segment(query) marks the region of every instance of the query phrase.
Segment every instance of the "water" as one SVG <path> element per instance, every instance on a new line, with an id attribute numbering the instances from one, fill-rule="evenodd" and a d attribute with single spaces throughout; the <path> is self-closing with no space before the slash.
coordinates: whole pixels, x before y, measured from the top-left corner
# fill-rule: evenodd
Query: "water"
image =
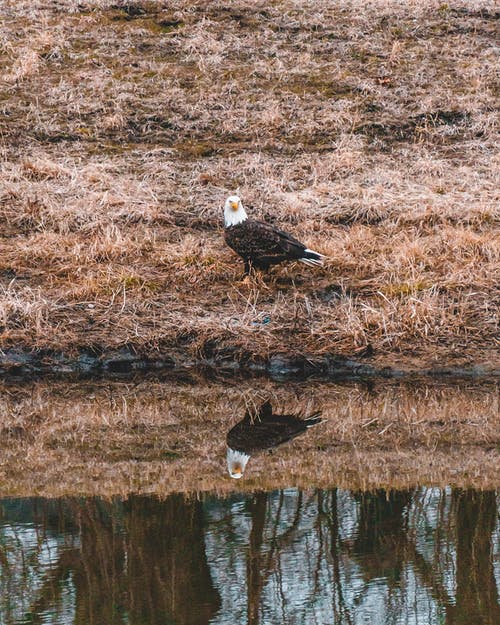
<path id="1" fill-rule="evenodd" d="M 156 625 L 318 624 L 427 625 L 498 625 L 500 621 L 499 591 L 500 587 L 500 497 L 497 492 L 448 488 L 418 488 L 400 491 L 300 490 L 295 488 L 218 497 L 210 495 L 131 496 L 127 498 L 15 498 L 0 500 L 0 620 L 1 624 Z"/>
<path id="2" fill-rule="evenodd" d="M 12 496 L 0 500 L 0 625 L 208 625 L 500 625 L 499 509 L 500 424 L 498 387 L 494 382 L 426 383 L 337 383 L 311 380 L 282 383 L 262 379 L 218 378 L 208 380 L 182 376 L 174 379 L 139 378 L 110 381 L 41 381 L 19 386 L 0 382 L 0 479 L 3 494 Z"/>
<path id="3" fill-rule="evenodd" d="M 271 490 L 293 486 L 304 489 L 341 487 L 364 490 L 382 487 L 407 488 L 417 485 L 455 485 L 479 488 L 497 488 L 500 459 L 500 415 L 498 385 L 466 381 L 461 384 L 387 383 L 339 383 L 316 381 L 279 383 L 262 379 L 227 378 L 207 380 L 181 378 L 160 380 L 146 378 L 90 382 L 43 381 L 17 386 L 0 383 L 0 481 L 3 495 L 28 496 L 35 494 L 52 497 L 74 494 L 105 496 L 143 492 L 167 495 L 173 492 L 217 492 Z M 246 427 L 245 416 L 263 413 L 259 426 Z M 308 428 L 295 427 L 297 416 L 310 418 Z M 227 459 L 227 446 L 240 454 Z M 227 469 L 243 478 L 231 480 Z"/>

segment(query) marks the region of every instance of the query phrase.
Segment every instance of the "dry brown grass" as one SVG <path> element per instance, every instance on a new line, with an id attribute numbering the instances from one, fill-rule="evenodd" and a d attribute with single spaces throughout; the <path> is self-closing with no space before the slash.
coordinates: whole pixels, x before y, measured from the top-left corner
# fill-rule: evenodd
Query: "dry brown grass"
<path id="1" fill-rule="evenodd" d="M 464 487 L 495 488 L 499 486 L 500 438 L 498 388 L 493 385 L 431 386 L 423 384 L 406 385 L 395 383 L 367 387 L 362 385 L 307 384 L 279 385 L 268 381 L 231 379 L 200 384 L 198 379 L 159 382 L 152 379 L 138 382 L 89 384 L 43 383 L 21 387 L 1 386 L 0 409 L 2 415 L 0 480 L 3 495 L 124 494 L 132 492 L 219 491 L 281 488 L 296 485 L 306 488 L 340 486 L 352 488 L 405 488 L 418 484 L 455 485 Z M 244 479 L 237 481 L 228 477 L 225 460 L 225 438 L 228 430 L 243 417 L 246 406 L 257 406 L 268 397 L 278 412 L 307 414 L 320 408 L 325 421 L 296 440 L 273 451 L 257 455 L 250 459 Z"/>
<path id="2" fill-rule="evenodd" d="M 158 2 L 65 1 L 57 2 L 4 2 L 0 49 L 2 63 L 0 233 L 0 346 L 70 350 L 86 346 L 113 347 L 131 343 L 146 354 L 181 349 L 192 358 L 223 350 L 260 359 L 275 353 L 349 355 L 370 343 L 378 365 L 498 364 L 498 182 L 495 17 L 490 2 L 321 2 L 177 2 L 174 9 Z M 250 287 L 240 284 L 241 264 L 223 244 L 221 207 L 226 195 L 238 190 L 253 215 L 278 223 L 330 258 L 321 272 L 295 266 L 281 267 Z"/>

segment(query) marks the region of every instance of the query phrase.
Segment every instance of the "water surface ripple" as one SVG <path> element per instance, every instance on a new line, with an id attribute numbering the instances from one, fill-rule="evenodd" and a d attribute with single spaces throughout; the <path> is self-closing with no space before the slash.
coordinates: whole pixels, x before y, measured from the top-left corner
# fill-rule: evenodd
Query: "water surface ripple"
<path id="1" fill-rule="evenodd" d="M 500 498 L 495 491 L 419 488 L 401 491 L 298 490 L 290 489 L 232 495 L 228 497 L 171 495 L 164 499 L 153 496 L 131 496 L 127 499 L 75 498 L 45 499 L 40 498 L 6 499 L 0 501 L 0 620 L 1 624 L 100 625 L 204 625 L 347 624 L 498 625 L 500 621 L 499 589 L 500 585 Z"/>

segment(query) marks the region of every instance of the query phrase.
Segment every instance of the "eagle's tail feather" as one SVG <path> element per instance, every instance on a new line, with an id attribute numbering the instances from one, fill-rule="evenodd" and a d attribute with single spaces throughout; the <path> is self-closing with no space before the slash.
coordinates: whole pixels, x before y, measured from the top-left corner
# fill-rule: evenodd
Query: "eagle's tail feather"
<path id="1" fill-rule="evenodd" d="M 310 249 L 306 248 L 303 253 L 303 257 L 298 260 L 310 266 L 323 266 L 323 260 L 325 256 L 321 254 Z"/>
<path id="2" fill-rule="evenodd" d="M 307 428 L 320 423 L 324 421 L 321 417 L 321 413 L 322 412 L 318 411 L 305 418 L 304 420 L 306 423 Z"/>

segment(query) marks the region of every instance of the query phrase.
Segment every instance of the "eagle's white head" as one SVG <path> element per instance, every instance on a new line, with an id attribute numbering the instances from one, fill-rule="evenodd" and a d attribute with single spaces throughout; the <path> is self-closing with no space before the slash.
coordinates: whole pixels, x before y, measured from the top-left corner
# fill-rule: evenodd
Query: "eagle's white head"
<path id="1" fill-rule="evenodd" d="M 246 220 L 247 219 L 247 215 L 239 197 L 235 195 L 228 197 L 225 203 L 224 210 L 225 227 L 236 225 Z"/>
<path id="2" fill-rule="evenodd" d="M 238 479 L 242 477 L 247 463 L 250 458 L 250 456 L 240 451 L 234 450 L 228 447 L 227 450 L 227 464 L 229 475 L 233 478 Z"/>

